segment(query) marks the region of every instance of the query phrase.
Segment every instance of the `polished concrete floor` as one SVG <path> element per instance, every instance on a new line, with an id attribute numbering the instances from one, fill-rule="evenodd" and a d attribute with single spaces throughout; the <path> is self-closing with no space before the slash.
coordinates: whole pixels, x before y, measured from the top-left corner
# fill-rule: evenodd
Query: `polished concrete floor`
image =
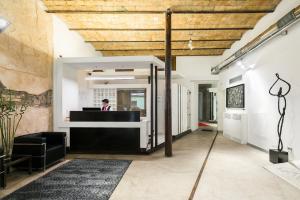
<path id="1" fill-rule="evenodd" d="M 168 200 L 177 200 L 188 199 L 195 181 L 215 134 L 211 132 L 203 133 L 198 132 L 186 136 L 178 140 L 174 144 L 174 156 L 170 158 L 165 158 L 163 149 L 154 153 L 149 156 L 130 156 L 108 155 L 70 155 L 70 158 L 74 158 L 119 159 L 130 159 L 134 160 L 125 174 L 111 197 L 111 200 L 159 200 L 163 199 Z"/>
<path id="2" fill-rule="evenodd" d="M 300 191 L 283 180 L 264 169 L 264 166 L 271 165 L 268 161 L 268 154 L 255 149 L 252 147 L 245 145 L 241 145 L 225 138 L 219 135 L 211 152 L 207 163 L 194 197 L 195 200 L 274 200 L 300 200 Z"/>
<path id="3" fill-rule="evenodd" d="M 68 155 L 67 159 L 81 158 L 100 159 L 129 159 L 133 161 L 111 197 L 111 200 L 173 200 L 188 200 L 211 143 L 215 135 L 211 132 L 202 132 L 198 131 L 186 136 L 181 139 L 176 141 L 173 146 L 174 152 L 174 156 L 170 158 L 165 158 L 163 150 L 158 151 L 150 155 L 131 156 L 129 155 Z M 269 164 L 267 154 L 246 145 L 241 145 L 231 141 L 219 135 L 209 157 L 194 196 L 194 200 L 236 200 L 258 200 L 262 199 L 266 200 L 270 199 L 274 200 L 299 199 L 300 195 L 300 191 L 264 169 L 263 166 Z M 43 175 L 45 173 L 36 173 L 30 177 L 25 173 L 10 176 L 7 189 L 0 191 L 0 197 Z"/>

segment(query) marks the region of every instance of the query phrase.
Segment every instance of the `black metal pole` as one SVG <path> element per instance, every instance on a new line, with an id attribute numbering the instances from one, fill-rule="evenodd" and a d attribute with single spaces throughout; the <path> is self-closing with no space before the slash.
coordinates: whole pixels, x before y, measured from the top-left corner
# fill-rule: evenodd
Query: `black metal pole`
<path id="1" fill-rule="evenodd" d="M 154 127 L 155 131 L 155 147 L 157 147 L 158 143 L 158 68 L 159 67 L 155 66 L 155 129 Z"/>
<path id="2" fill-rule="evenodd" d="M 171 28 L 172 12 L 169 8 L 166 12 L 165 16 L 166 22 L 166 28 L 165 49 L 165 88 L 166 92 L 165 103 L 165 156 L 167 157 L 171 157 L 172 155 L 172 122 L 171 101 L 171 73 L 172 67 L 171 69 L 172 64 L 171 57 L 172 59 L 171 44 Z"/>
<path id="3" fill-rule="evenodd" d="M 151 64 L 150 67 L 150 76 L 151 92 L 151 124 L 150 122 L 151 129 L 150 127 L 151 131 L 150 129 L 151 133 L 151 150 L 153 147 L 153 135 L 154 119 L 154 111 L 153 113 L 154 108 L 152 107 L 154 107 L 153 103 L 154 105 L 153 99 L 154 95 L 152 94 L 154 94 L 153 89 L 154 85 L 153 84 L 153 64 Z"/>

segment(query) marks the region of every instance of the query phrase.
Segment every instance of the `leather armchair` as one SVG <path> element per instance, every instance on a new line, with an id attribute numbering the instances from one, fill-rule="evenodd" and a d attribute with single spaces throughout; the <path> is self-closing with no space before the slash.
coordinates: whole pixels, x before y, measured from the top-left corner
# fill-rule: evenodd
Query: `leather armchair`
<path id="1" fill-rule="evenodd" d="M 65 141 L 66 133 L 64 132 L 41 132 L 39 133 L 35 133 L 21 136 L 14 138 L 14 144 L 12 156 L 17 157 L 27 155 L 32 155 L 32 169 L 44 169 L 49 166 L 65 158 L 66 152 L 66 145 Z M 21 164 L 17 167 L 22 167 L 22 162 Z"/>

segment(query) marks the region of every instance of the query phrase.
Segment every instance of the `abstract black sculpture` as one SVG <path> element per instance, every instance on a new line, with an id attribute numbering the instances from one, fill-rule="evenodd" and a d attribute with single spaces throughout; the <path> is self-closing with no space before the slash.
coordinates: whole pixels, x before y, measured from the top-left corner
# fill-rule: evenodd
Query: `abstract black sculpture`
<path id="1" fill-rule="evenodd" d="M 279 138 L 278 143 L 277 150 L 271 149 L 269 153 L 270 153 L 270 161 L 273 163 L 278 163 L 287 162 L 288 160 L 288 152 L 283 151 L 282 131 L 285 117 L 287 104 L 286 97 L 289 93 L 291 89 L 291 84 L 281 78 L 280 77 L 278 73 L 275 74 L 275 75 L 277 79 L 271 87 L 269 91 L 269 94 L 278 98 L 278 111 L 280 115 L 280 117 L 277 126 L 278 140 Z M 279 84 L 280 82 L 286 85 L 286 87 L 284 87 L 286 91 L 282 91 L 284 90 L 282 86 L 280 86 L 276 92 L 274 91 L 275 85 Z"/>

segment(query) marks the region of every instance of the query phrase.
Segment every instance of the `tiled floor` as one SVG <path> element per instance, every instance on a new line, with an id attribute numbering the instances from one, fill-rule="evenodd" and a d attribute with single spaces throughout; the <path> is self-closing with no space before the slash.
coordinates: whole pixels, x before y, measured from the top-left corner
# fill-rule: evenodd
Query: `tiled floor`
<path id="1" fill-rule="evenodd" d="M 165 158 L 163 149 L 149 156 L 145 155 L 136 156 L 124 155 L 69 155 L 67 159 L 80 158 L 103 159 L 129 159 L 134 160 L 127 171 L 111 197 L 112 200 L 182 200 L 187 200 L 191 192 L 198 174 L 214 136 L 213 132 L 201 132 L 199 131 L 184 137 L 173 144 L 174 156 L 170 158 Z M 235 143 L 219 135 L 209 158 L 195 194 L 195 200 L 236 200 L 258 200 L 262 199 L 267 200 L 272 200 L 299 199 L 300 195 L 300 191 L 269 172 L 262 167 L 268 164 L 268 155 L 265 153 L 248 146 Z M 41 175 L 40 173 L 30 177 L 24 174 L 10 178 L 10 182 L 7 189 L 0 191 L 0 196 L 12 191 Z"/>

